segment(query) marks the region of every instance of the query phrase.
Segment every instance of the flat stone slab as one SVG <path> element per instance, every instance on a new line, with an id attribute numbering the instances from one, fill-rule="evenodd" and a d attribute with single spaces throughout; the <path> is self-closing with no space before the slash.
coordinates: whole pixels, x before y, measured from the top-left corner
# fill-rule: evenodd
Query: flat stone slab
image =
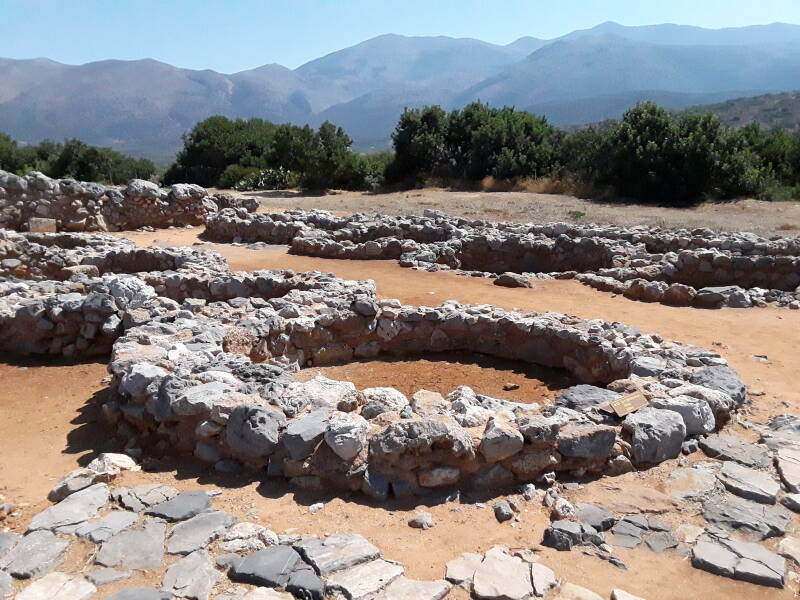
<path id="1" fill-rule="evenodd" d="M 355 534 L 334 534 L 322 540 L 312 539 L 304 540 L 293 546 L 301 555 L 315 570 L 319 575 L 324 576 L 339 570 L 351 568 L 362 563 L 377 559 L 380 555 L 380 551 L 362 536 Z"/>
<path id="2" fill-rule="evenodd" d="M 96 586 L 101 586 L 106 585 L 127 579 L 131 577 L 131 572 L 121 571 L 116 569 L 105 567 L 98 567 L 88 570 L 85 574 L 86 579 L 88 580 Z"/>
<path id="3" fill-rule="evenodd" d="M 563 583 L 558 591 L 558 595 L 553 600 L 604 600 L 600 595 L 586 588 L 569 583 Z"/>
<path id="4" fill-rule="evenodd" d="M 731 461 L 726 461 L 718 473 L 718 478 L 728 491 L 746 499 L 765 504 L 775 504 L 780 487 L 779 482 L 765 472 L 752 469 Z"/>
<path id="5" fill-rule="evenodd" d="M 476 571 L 473 580 L 473 594 L 476 598 L 488 600 L 492 599 L 505 600 L 525 600 L 533 595 L 530 566 L 519 558 L 507 554 L 499 548 L 492 548 L 487 552 L 483 561 Z"/>
<path id="6" fill-rule="evenodd" d="M 113 511 L 98 519 L 85 522 L 75 530 L 75 535 L 89 540 L 95 543 L 101 543 L 107 540 L 114 535 L 131 526 L 138 520 L 138 515 L 127 511 Z"/>
<path id="7" fill-rule="evenodd" d="M 551 589 L 557 585 L 557 578 L 553 570 L 540 563 L 531 563 L 531 580 L 535 597 L 543 597 L 547 595 Z"/>
<path id="8" fill-rule="evenodd" d="M 169 594 L 152 588 L 140 587 L 129 587 L 122 590 L 109 597 L 107 600 L 171 600 L 171 599 Z"/>
<path id="9" fill-rule="evenodd" d="M 94 585 L 79 575 L 73 576 L 58 572 L 53 572 L 32 583 L 16 596 L 16 600 L 53 600 L 57 599 L 82 600 L 87 600 L 97 591 Z"/>
<path id="10" fill-rule="evenodd" d="M 207 600 L 214 586 L 223 575 L 212 564 L 209 554 L 202 549 L 189 554 L 169 567 L 165 575 L 162 588 L 167 592 L 177 597 L 198 600 Z"/>
<path id="11" fill-rule="evenodd" d="M 667 478 L 665 486 L 670 495 L 681 500 L 700 500 L 706 498 L 709 494 L 713 492 L 717 484 L 717 478 L 715 472 L 710 469 L 697 467 L 680 468 L 671 472 Z"/>
<path id="12" fill-rule="evenodd" d="M 779 448 L 776 453 L 775 463 L 781 478 L 789 491 L 795 493 L 800 492 L 800 449 L 792 448 Z"/>
<path id="13" fill-rule="evenodd" d="M 446 563 L 446 570 L 445 579 L 455 584 L 467 586 L 471 585 L 473 578 L 475 572 L 483 560 L 482 554 L 468 552 Z"/>
<path id="14" fill-rule="evenodd" d="M 725 434 L 714 434 L 699 440 L 699 446 L 708 456 L 725 461 L 733 461 L 748 467 L 762 469 L 771 469 L 772 461 L 770 451 L 766 446 L 748 443 L 736 437 Z"/>
<path id="15" fill-rule="evenodd" d="M 202 513 L 174 526 L 167 539 L 166 545 L 167 551 L 171 554 L 188 554 L 206 547 L 210 543 L 221 535 L 237 521 L 236 517 L 222 511 L 210 511 Z"/>
<path id="16" fill-rule="evenodd" d="M 182 521 L 191 518 L 208 509 L 211 504 L 210 498 L 206 492 L 202 490 L 193 490 L 180 493 L 171 499 L 153 506 L 146 511 L 146 514 L 162 518 L 168 521 Z"/>
<path id="17" fill-rule="evenodd" d="M 0 560 L 0 570 L 5 571 L 14 577 L 20 579 L 27 579 L 36 577 L 51 570 L 58 562 L 68 545 L 67 541 L 59 539 L 55 534 L 47 530 L 40 530 L 31 532 L 22 537 L 18 543 Z"/>
<path id="18" fill-rule="evenodd" d="M 596 504 L 588 503 L 579 503 L 575 505 L 578 519 L 582 522 L 589 525 L 598 531 L 605 531 L 613 527 L 617 520 L 612 513 L 603 507 Z"/>
<path id="19" fill-rule="evenodd" d="M 452 588 L 451 584 L 444 580 L 426 581 L 414 580 L 401 576 L 390 583 L 376 598 L 376 600 L 440 600 L 446 597 Z"/>
<path id="20" fill-rule="evenodd" d="M 129 510 L 136 512 L 140 512 L 151 506 L 163 503 L 175 497 L 178 493 L 177 489 L 167 486 L 156 484 L 146 484 L 130 488 L 118 488 L 113 490 L 112 494 L 114 498 L 120 505 Z"/>
<path id="21" fill-rule="evenodd" d="M 2 558 L 6 553 L 12 549 L 21 538 L 22 536 L 19 534 L 11 532 L 0 532 L 0 558 Z"/>
<path id="22" fill-rule="evenodd" d="M 348 570 L 338 572 L 327 579 L 326 584 L 326 592 L 331 593 L 340 593 L 348 600 L 368 600 L 372 598 L 385 587 L 404 573 L 404 569 L 402 565 L 382 559 L 377 559 L 354 567 Z"/>
<path id="23" fill-rule="evenodd" d="M 709 535 L 702 535 L 693 549 L 692 558 L 692 566 L 719 575 L 760 585 L 783 588 L 787 572 L 785 559 L 756 543 L 746 542 Z"/>
<path id="24" fill-rule="evenodd" d="M 13 578 L 4 571 L 0 571 L 0 598 L 3 598 L 12 594 L 13 586 Z"/>
<path id="25" fill-rule="evenodd" d="M 109 500 L 108 486 L 104 483 L 97 483 L 74 493 L 58 503 L 48 508 L 34 516 L 29 527 L 29 531 L 46 529 L 62 533 L 73 533 L 79 525 L 95 516 L 98 512 Z"/>
<path id="26" fill-rule="evenodd" d="M 791 513 L 779 507 L 773 507 L 759 504 L 728 494 L 729 495 L 712 497 L 703 506 L 703 516 L 709 523 L 721 526 L 730 530 L 736 530 L 745 535 L 760 540 L 783 535 L 790 520 Z"/>
<path id="27" fill-rule="evenodd" d="M 164 542 L 166 531 L 166 524 L 152 519 L 145 522 L 143 528 L 125 530 L 113 536 L 102 545 L 95 559 L 96 563 L 109 567 L 119 567 L 123 569 L 140 570 L 157 569 L 162 565 L 164 554 Z"/>
<path id="28" fill-rule="evenodd" d="M 286 587 L 295 572 L 305 570 L 313 572 L 311 566 L 304 562 L 299 553 L 289 546 L 274 546 L 253 553 L 233 563 L 229 572 L 229 576 L 231 580 L 238 582 L 261 586 L 274 587 Z"/>

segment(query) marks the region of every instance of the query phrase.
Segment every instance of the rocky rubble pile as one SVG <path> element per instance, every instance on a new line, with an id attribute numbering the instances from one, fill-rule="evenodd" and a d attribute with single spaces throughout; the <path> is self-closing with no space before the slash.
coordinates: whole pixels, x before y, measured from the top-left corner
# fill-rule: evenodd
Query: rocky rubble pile
<path id="1" fill-rule="evenodd" d="M 356 214 L 348 217 L 336 217 L 324 211 L 292 211 L 270 214 L 250 214 L 241 210 L 223 210 L 208 219 L 205 236 L 214 241 L 251 243 L 288 244 L 293 253 L 332 258 L 398 260 L 402 266 L 428 270 L 452 269 L 467 275 L 496 276 L 507 272 L 539 278 L 573 278 L 599 289 L 622 294 L 632 299 L 703 308 L 765 306 L 768 302 L 800 309 L 800 238 L 765 239 L 746 232 L 714 232 L 708 229 L 672 230 L 651 227 L 581 226 L 557 223 L 543 225 L 470 221 L 427 210 L 423 217 Z"/>
<path id="2" fill-rule="evenodd" d="M 204 224 L 209 216 L 221 208 L 237 208 L 254 211 L 258 205 L 257 200 L 238 198 L 228 194 L 209 195 L 205 188 L 190 184 L 176 184 L 167 189 L 161 188 L 152 182 L 134 179 L 125 186 L 110 186 L 68 179 L 54 180 L 36 171 L 24 177 L 0 170 L 0 227 L 19 231 L 27 229 L 30 218 L 54 219 L 58 231 L 114 231 L 138 229 L 143 227 L 162 228 L 175 226 Z"/>

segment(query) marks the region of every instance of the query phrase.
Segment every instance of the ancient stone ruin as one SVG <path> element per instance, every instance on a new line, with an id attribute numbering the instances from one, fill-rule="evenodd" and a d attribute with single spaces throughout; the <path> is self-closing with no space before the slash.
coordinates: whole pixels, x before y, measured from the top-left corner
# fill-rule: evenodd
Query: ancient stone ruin
<path id="1" fill-rule="evenodd" d="M 708 229 L 676 230 L 638 226 L 628 227 L 587 225 L 496 223 L 451 217 L 429 210 L 423 217 L 356 214 L 338 218 L 325 211 L 289 211 L 282 213 L 249 213 L 235 209 L 219 211 L 208 220 L 205 236 L 212 241 L 291 245 L 292 253 L 329 258 L 397 260 L 401 266 L 434 271 L 448 268 L 465 275 L 495 277 L 508 272 L 532 278 L 574 279 L 601 290 L 621 294 L 631 299 L 702 308 L 766 306 L 769 302 L 800 309 L 800 237 L 768 240 L 747 232 L 714 232 Z"/>
<path id="2" fill-rule="evenodd" d="M 223 208 L 242 208 L 255 211 L 258 203 L 252 199 L 236 198 L 230 194 L 220 193 L 211 195 L 202 187 L 190 184 L 177 184 L 168 189 L 161 188 L 152 182 L 134 179 L 125 186 L 110 186 L 68 179 L 54 180 L 37 171 L 22 177 L 0 170 L 0 228 L 15 230 L 47 231 L 50 226 L 54 231 L 84 232 L 101 231 L 115 231 L 204 224 L 209 215 Z"/>
<path id="3" fill-rule="evenodd" d="M 62 478 L 49 494 L 54 505 L 34 517 L 25 536 L 0 534 L 0 598 L 22 587 L 13 580 L 37 579 L 16 597 L 36 600 L 55 590 L 83 599 L 134 569 L 158 574 L 162 590 L 132 586 L 112 598 L 210 597 L 241 600 L 272 598 L 442 599 L 456 585 L 475 598 L 600 598 L 594 593 L 561 580 L 529 552 L 497 547 L 451 560 L 440 580 L 420 581 L 404 577 L 404 565 L 387 559 L 364 537 L 352 535 L 281 535 L 213 508 L 211 497 L 199 490 L 180 492 L 167 486 L 107 487 L 120 471 L 163 456 L 193 455 L 216 473 L 281 480 L 306 493 L 353 494 L 381 503 L 465 492 L 504 497 L 489 508 L 499 523 L 515 520 L 526 502 L 546 506 L 552 519 L 537 544 L 564 552 L 573 548 L 622 568 L 625 564 L 614 548 L 646 547 L 653 552 L 680 552 L 698 569 L 763 586 L 784 587 L 789 577 L 785 555 L 799 552 L 786 537 L 779 554 L 758 543 L 787 533 L 791 510 L 800 510 L 800 419 L 784 414 L 762 428 L 758 444 L 728 436 L 728 422 L 737 419 L 748 395 L 744 383 L 718 352 L 681 343 L 616 322 L 447 302 L 437 306 L 414 306 L 378 296 L 373 281 L 348 281 L 326 273 L 279 270 L 233 272 L 218 252 L 191 248 L 137 248 L 131 241 L 99 233 L 0 230 L 0 351 L 17 355 L 62 358 L 108 356 L 110 394 L 101 405 L 105 423 L 123 444 L 127 456 L 107 456 Z M 568 277 L 638 299 L 699 307 L 797 305 L 799 239 L 767 241 L 751 235 L 630 228 L 497 224 L 461 220 L 430 212 L 424 217 L 334 216 L 324 212 L 251 213 L 242 207 L 205 212 L 206 238 L 220 242 L 284 244 L 297 254 L 354 259 L 395 259 L 406 267 L 492 277 L 502 285 L 525 285 L 531 278 Z M 366 359 L 421 358 L 443 352 L 471 352 L 545 367 L 565 375 L 571 383 L 543 405 L 485 396 L 462 384 L 445 395 L 422 389 L 408 396 L 391 387 L 362 387 L 321 376 L 301 381 L 298 370 Z M 570 502 L 568 491 L 595 480 L 649 468 L 700 450 L 715 460 L 681 463 L 668 474 L 664 487 L 703 516 L 706 528 L 673 527 L 646 511 L 613 514 L 599 505 Z M 58 569 L 75 537 L 92 544 L 92 566 L 75 573 Z M 409 522 L 422 530 L 434 525 L 425 512 Z M 96 202 L 92 228 L 109 205 Z M 115 218 L 109 222 L 130 226 L 140 221 Z M 620 411 L 618 400 L 642 403 Z M 611 599 L 632 597 L 616 589 Z M 165 553 L 177 559 L 165 567 Z"/>

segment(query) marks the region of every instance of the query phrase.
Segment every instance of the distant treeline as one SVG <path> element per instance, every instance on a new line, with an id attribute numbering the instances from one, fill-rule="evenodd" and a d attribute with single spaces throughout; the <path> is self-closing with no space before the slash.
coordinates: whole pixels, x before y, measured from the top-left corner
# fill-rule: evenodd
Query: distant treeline
<path id="1" fill-rule="evenodd" d="M 35 146 L 21 145 L 7 135 L 0 133 L 0 169 L 15 173 L 22 174 L 32 171 L 39 171 L 53 178 L 71 178 L 83 181 L 92 181 L 113 184 L 123 184 L 133 178 L 150 179 L 155 174 L 156 168 L 150 160 L 133 158 L 107 148 L 91 146 L 75 139 L 59 143 L 46 140 Z"/>
<path id="2" fill-rule="evenodd" d="M 207 186 L 245 190 L 286 188 L 376 190 L 389 186 L 412 187 L 434 180 L 452 184 L 481 181 L 488 177 L 501 181 L 548 179 L 599 197 L 665 204 L 686 204 L 708 199 L 752 197 L 774 200 L 800 197 L 800 134 L 780 129 L 766 130 L 754 124 L 734 131 L 711 114 L 674 113 L 647 101 L 627 111 L 620 120 L 568 132 L 555 128 L 544 118 L 510 108 L 494 108 L 475 102 L 462 109 L 447 111 L 438 106 L 404 110 L 392 134 L 393 151 L 365 155 L 351 151 L 352 140 L 338 127 L 326 121 L 317 129 L 286 124 L 278 125 L 259 119 L 229 119 L 218 115 L 204 120 L 184 136 L 184 147 L 161 178 L 163 185 L 186 182 Z M 150 161 L 133 159 L 108 149 L 92 147 L 73 139 L 60 144 L 46 141 L 36 146 L 20 146 L 0 133 L 0 168 L 16 172 L 38 169 L 51 176 L 120 183 L 134 177 L 151 178 L 156 170 Z"/>
<path id="3" fill-rule="evenodd" d="M 564 181 L 605 196 L 665 204 L 685 204 L 707 199 L 726 199 L 747 196 L 776 199 L 800 196 L 800 134 L 777 129 L 768 131 L 753 125 L 736 130 L 723 126 L 716 116 L 705 114 L 676 114 L 647 101 L 627 111 L 622 119 L 568 133 L 551 126 L 545 118 L 510 108 L 494 108 L 475 102 L 460 110 L 446 111 L 437 106 L 405 110 L 392 133 L 393 151 L 366 156 L 350 151 L 351 141 L 342 129 L 326 122 L 316 131 L 308 127 L 272 124 L 259 119 L 235 120 L 215 116 L 198 124 L 184 139 L 184 147 L 164 177 L 164 183 L 190 181 L 203 185 L 248 189 L 302 186 L 307 188 L 376 189 L 386 185 L 415 186 L 434 178 L 451 182 L 478 181 L 488 177 L 500 180 L 549 178 Z"/>

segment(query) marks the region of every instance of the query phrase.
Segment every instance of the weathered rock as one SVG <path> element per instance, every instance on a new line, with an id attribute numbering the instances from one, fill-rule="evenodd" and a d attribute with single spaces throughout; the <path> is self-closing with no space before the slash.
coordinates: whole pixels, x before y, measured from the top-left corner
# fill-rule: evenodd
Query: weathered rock
<path id="1" fill-rule="evenodd" d="M 60 479 L 51 490 L 48 495 L 48 499 L 52 502 L 59 502 L 74 493 L 90 486 L 97 480 L 98 476 L 97 472 L 86 468 L 81 468 L 72 471 Z"/>
<path id="2" fill-rule="evenodd" d="M 699 442 L 700 448 L 709 456 L 725 461 L 734 461 L 747 467 L 763 469 L 770 467 L 772 460 L 768 449 L 764 446 L 744 442 L 736 437 L 725 434 L 716 434 L 702 438 Z"/>
<path id="3" fill-rule="evenodd" d="M 355 386 L 351 382 L 337 381 L 318 375 L 309 381 L 301 383 L 292 383 L 280 399 L 276 400 L 276 404 L 282 409 L 287 416 L 293 417 L 300 413 L 305 407 L 335 409 L 342 401 L 354 396 L 356 392 Z"/>
<path id="4" fill-rule="evenodd" d="M 286 546 L 274 546 L 251 554 L 234 563 L 229 572 L 230 579 L 237 582 L 247 583 L 260 586 L 275 587 L 285 587 L 296 572 L 303 571 L 310 571 L 311 567 L 303 561 L 301 557 L 293 548 Z"/>
<path id="5" fill-rule="evenodd" d="M 164 542 L 166 531 L 166 524 L 151 519 L 146 521 L 141 529 L 131 529 L 125 530 L 113 536 L 101 546 L 95 558 L 95 562 L 106 567 L 118 567 L 123 569 L 138 570 L 158 569 L 163 562 L 164 552 Z"/>
<path id="6" fill-rule="evenodd" d="M 14 585 L 12 577 L 5 572 L 0 570 L 0 598 L 11 597 L 13 590 Z"/>
<path id="7" fill-rule="evenodd" d="M 612 545 L 627 548 L 635 548 L 642 542 L 646 533 L 646 530 L 642 522 L 637 523 L 632 521 L 629 516 L 624 519 L 616 523 L 611 530 L 613 535 L 612 540 Z"/>
<path id="8" fill-rule="evenodd" d="M 605 531 L 611 528 L 617 520 L 610 511 L 598 505 L 589 503 L 579 503 L 575 505 L 577 519 L 589 525 L 598 531 Z"/>
<path id="9" fill-rule="evenodd" d="M 675 535 L 668 531 L 660 531 L 646 536 L 645 542 L 648 548 L 654 552 L 659 553 L 664 552 L 665 550 L 677 547 L 679 542 Z"/>
<path id="10" fill-rule="evenodd" d="M 467 552 L 452 560 L 446 563 L 446 571 L 445 578 L 449 581 L 457 585 L 468 587 L 471 585 L 473 578 L 475 572 L 483 560 L 483 555 L 480 554 Z"/>
<path id="11" fill-rule="evenodd" d="M 224 552 L 237 552 L 250 553 L 278 544 L 278 538 L 276 534 L 265 527 L 252 523 L 245 522 L 235 524 L 222 535 L 222 540 L 218 547 Z"/>
<path id="12" fill-rule="evenodd" d="M 612 427 L 588 424 L 570 424 L 560 429 L 558 436 L 557 445 L 558 452 L 565 457 L 583 458 L 598 457 L 606 457 L 611 454 L 616 437 L 616 430 Z"/>
<path id="13" fill-rule="evenodd" d="M 712 535 L 703 535 L 692 550 L 692 565 L 696 568 L 708 571 L 715 574 L 756 584 L 780 588 L 784 587 L 786 572 L 786 564 L 784 559 L 760 545 Z"/>
<path id="14" fill-rule="evenodd" d="M 510 272 L 506 272 L 499 275 L 494 279 L 493 284 L 499 286 L 513 288 L 531 288 L 532 286 L 531 282 L 526 278 L 516 273 Z"/>
<path id="15" fill-rule="evenodd" d="M 775 460 L 775 465 L 782 480 L 788 490 L 795 493 L 800 492 L 800 449 L 792 448 L 779 448 L 776 453 Z"/>
<path id="16" fill-rule="evenodd" d="M 611 600 L 646 600 L 638 596 L 636 596 L 620 589 L 616 588 L 612 590 Z"/>
<path id="17" fill-rule="evenodd" d="M 741 406 L 745 399 L 746 393 L 746 388 L 735 371 L 729 367 L 725 366 L 709 366 L 698 369 L 691 376 L 692 383 L 723 392 L 729 395 L 734 400 L 736 408 Z"/>
<path id="18" fill-rule="evenodd" d="M 330 410 L 324 408 L 315 410 L 308 414 L 290 421 L 287 426 L 281 439 L 290 456 L 294 460 L 302 460 L 309 456 L 322 439 L 328 428 L 328 421 L 330 414 Z"/>
<path id="19" fill-rule="evenodd" d="M 306 562 L 310 564 L 319 575 L 324 576 L 343 569 L 348 569 L 360 564 L 377 559 L 380 555 L 380 551 L 362 536 L 355 534 L 333 534 L 322 540 L 311 538 L 302 541 L 294 546 Z"/>
<path id="20" fill-rule="evenodd" d="M 557 520 L 552 522 L 550 526 L 544 530 L 542 545 L 550 547 L 560 551 L 568 551 L 574 546 L 582 543 L 583 539 L 583 530 L 580 524 L 572 521 L 561 520 Z"/>
<path id="21" fill-rule="evenodd" d="M 155 505 L 160 504 L 175 497 L 179 493 L 176 489 L 171 487 L 158 484 L 144 484 L 131 488 L 118 488 L 114 490 L 112 495 L 124 508 L 136 512 L 140 512 L 149 507 Z"/>
<path id="22" fill-rule="evenodd" d="M 555 574 L 551 569 L 540 563 L 531 563 L 530 567 L 531 571 L 531 579 L 534 595 L 537 597 L 543 597 L 547 595 L 549 591 L 557 585 L 557 579 Z"/>
<path id="23" fill-rule="evenodd" d="M 504 522 L 509 520 L 513 518 L 514 512 L 510 504 L 507 500 L 503 500 L 496 502 L 493 506 L 494 514 L 498 522 Z"/>
<path id="24" fill-rule="evenodd" d="M 22 537 L 21 535 L 16 533 L 10 532 L 0 532 L 0 559 L 2 559 L 18 542 Z"/>
<path id="25" fill-rule="evenodd" d="M 167 593 L 150 588 L 136 586 L 123 589 L 109 597 L 107 600 L 171 600 L 170 595 Z"/>
<path id="26" fill-rule="evenodd" d="M 100 587 L 106 585 L 127 579 L 131 577 L 131 573 L 110 568 L 102 567 L 95 567 L 85 572 L 86 579 L 96 586 Z"/>
<path id="27" fill-rule="evenodd" d="M 590 408 L 594 408 L 603 404 L 619 399 L 622 395 L 616 392 L 603 388 L 586 384 L 580 384 L 569 388 L 559 393 L 556 397 L 556 405 L 576 410 L 585 410 Z"/>
<path id="28" fill-rule="evenodd" d="M 489 550 L 474 574 L 472 589 L 474 597 L 485 600 L 525 600 L 533 595 L 530 566 L 517 557 L 508 555 L 503 549 L 496 547 Z"/>
<path id="29" fill-rule="evenodd" d="M 0 560 L 0 571 L 4 571 L 17 579 L 28 579 L 36 577 L 53 569 L 58 563 L 69 543 L 58 538 L 51 532 L 47 530 L 39 530 L 30 532 L 21 538 Z"/>
<path id="30" fill-rule="evenodd" d="M 206 547 L 210 543 L 221 535 L 230 527 L 236 523 L 236 517 L 222 511 L 207 511 L 175 525 L 169 535 L 166 542 L 167 551 L 171 554 L 189 554 Z"/>
<path id="31" fill-rule="evenodd" d="M 285 422 L 284 414 L 258 406 L 241 405 L 235 408 L 228 419 L 226 427 L 226 441 L 233 451 L 246 457 L 258 458 L 270 455 L 277 446 L 279 438 L 279 431 Z"/>
<path id="32" fill-rule="evenodd" d="M 674 411 L 679 414 L 682 418 L 686 427 L 686 434 L 690 436 L 709 433 L 715 429 L 715 420 L 714 415 L 708 403 L 704 400 L 687 396 L 676 396 L 668 398 L 657 398 L 651 401 L 650 405 L 655 408 Z"/>
<path id="33" fill-rule="evenodd" d="M 364 404 L 361 411 L 361 416 L 367 419 L 371 419 L 383 413 L 387 412 L 400 411 L 409 404 L 408 400 L 405 395 L 393 388 L 387 387 L 378 387 L 361 390 L 364 398 Z"/>
<path id="34" fill-rule="evenodd" d="M 446 597 L 451 589 L 451 585 L 446 581 L 442 580 L 430 581 L 424 581 L 414 580 L 401 576 L 394 580 L 383 590 L 379 594 L 375 600 L 440 600 Z"/>
<path id="35" fill-rule="evenodd" d="M 408 523 L 410 527 L 415 528 L 426 530 L 433 527 L 433 518 L 431 513 L 426 511 L 417 511 L 412 519 L 410 519 Z"/>
<path id="36" fill-rule="evenodd" d="M 775 504 L 781 485 L 767 473 L 748 468 L 731 461 L 726 461 L 723 465 L 718 474 L 719 479 L 727 490 L 743 498 L 766 504 Z"/>
<path id="37" fill-rule="evenodd" d="M 646 407 L 627 416 L 623 423 L 623 430 L 630 435 L 634 463 L 642 464 L 653 464 L 662 462 L 667 459 L 677 457 L 680 453 L 682 444 L 686 436 L 686 428 L 681 416 L 672 411 Z"/>
<path id="38" fill-rule="evenodd" d="M 88 600 L 96 591 L 95 586 L 79 575 L 73 576 L 58 572 L 53 572 L 32 583 L 16 596 L 16 600 L 53 600 L 62 598 L 72 600 Z"/>
<path id="39" fill-rule="evenodd" d="M 74 493 L 58 503 L 46 509 L 35 516 L 30 523 L 29 530 L 33 531 L 43 529 L 48 529 L 58 532 L 71 533 L 81 524 L 96 515 L 100 508 L 106 504 L 109 499 L 108 485 L 102 483 L 97 483 Z"/>
<path id="40" fill-rule="evenodd" d="M 781 504 L 788 508 L 794 512 L 800 512 L 800 494 L 797 493 L 785 494 L 781 499 Z M 2 552 L 0 549 L 0 556 L 2 556 Z"/>
<path id="41" fill-rule="evenodd" d="M 671 496 L 683 500 L 698 500 L 703 499 L 713 492 L 717 484 L 717 478 L 716 473 L 712 469 L 699 466 L 680 468 L 673 471 L 669 474 L 665 483 L 665 487 Z"/>
<path id="42" fill-rule="evenodd" d="M 783 535 L 790 520 L 790 514 L 782 508 L 767 506 L 728 494 L 722 497 L 711 497 L 703 506 L 703 516 L 710 523 L 734 530 L 759 540 Z"/>
<path id="43" fill-rule="evenodd" d="M 480 451 L 488 462 L 496 462 L 517 454 L 523 448 L 524 440 L 516 424 L 516 417 L 511 412 L 501 412 L 490 418 L 486 425 L 480 447 Z"/>
<path id="44" fill-rule="evenodd" d="M 368 421 L 358 414 L 350 413 L 335 413 L 330 417 L 328 430 L 324 435 L 325 441 L 337 456 L 346 461 L 352 461 L 367 445 L 366 435 L 370 428 Z"/>
<path id="45" fill-rule="evenodd" d="M 424 418 L 436 417 L 438 415 L 448 414 L 449 404 L 440 393 L 422 389 L 413 394 L 410 405 L 414 413 Z"/>
<path id="46" fill-rule="evenodd" d="M 189 554 L 169 567 L 164 578 L 163 589 L 174 596 L 194 600 L 207 600 L 213 587 L 223 575 L 213 567 L 208 553 L 202 550 L 198 550 Z"/>
<path id="47" fill-rule="evenodd" d="M 84 522 L 74 531 L 75 535 L 88 539 L 95 543 L 101 543 L 107 540 L 112 536 L 129 527 L 135 523 L 138 519 L 138 515 L 127 511 L 113 511 L 98 519 Z"/>
<path id="48" fill-rule="evenodd" d="M 778 551 L 780 555 L 793 560 L 795 564 L 800 564 L 800 538 L 792 536 L 788 536 L 781 540 L 778 546 Z"/>
<path id="49" fill-rule="evenodd" d="M 209 496 L 204 490 L 191 490 L 177 494 L 171 499 L 153 506 L 146 511 L 146 514 L 155 516 L 170 521 L 182 521 L 193 517 L 209 508 L 211 503 Z"/>
<path id="50" fill-rule="evenodd" d="M 360 564 L 350 569 L 338 572 L 329 577 L 326 582 L 326 592 L 331 593 L 340 593 L 348 600 L 367 600 L 373 597 L 393 581 L 403 575 L 405 569 L 399 564 L 382 559 L 378 559 Z"/>

